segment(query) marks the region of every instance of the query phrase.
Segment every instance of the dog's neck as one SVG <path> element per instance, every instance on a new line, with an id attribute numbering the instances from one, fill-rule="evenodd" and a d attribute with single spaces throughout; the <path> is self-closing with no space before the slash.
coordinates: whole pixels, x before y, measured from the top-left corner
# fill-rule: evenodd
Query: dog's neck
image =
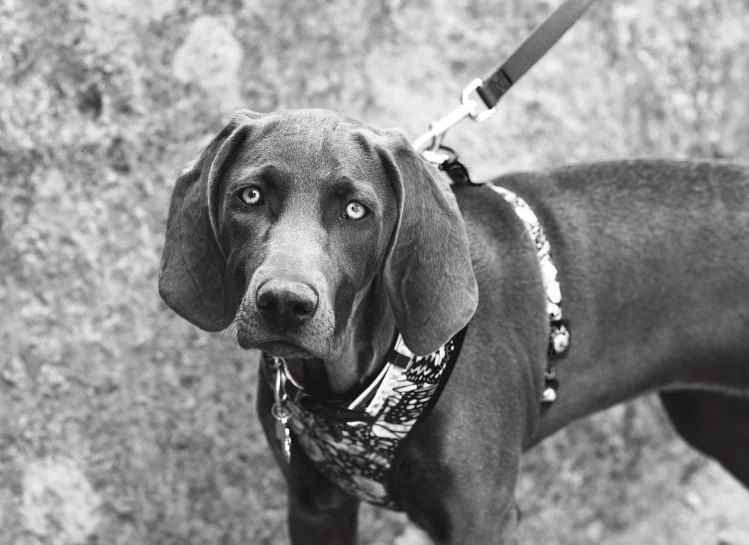
<path id="1" fill-rule="evenodd" d="M 368 383 L 385 366 L 385 358 L 394 341 L 396 330 L 396 324 L 385 289 L 381 274 L 377 274 L 367 288 L 363 289 L 356 298 L 348 328 L 349 332 L 345 339 L 343 348 L 338 358 L 325 361 L 324 365 L 327 372 L 330 389 L 336 394 L 343 394 Z"/>
<path id="2" fill-rule="evenodd" d="M 381 275 L 377 275 L 356 297 L 344 340 L 338 357 L 330 360 L 304 360 L 293 358 L 287 359 L 288 370 L 297 382 L 301 383 L 310 394 L 326 399 L 333 397 L 345 397 L 366 387 L 385 365 L 385 359 L 394 342 L 396 333 L 396 324 L 382 280 Z"/>

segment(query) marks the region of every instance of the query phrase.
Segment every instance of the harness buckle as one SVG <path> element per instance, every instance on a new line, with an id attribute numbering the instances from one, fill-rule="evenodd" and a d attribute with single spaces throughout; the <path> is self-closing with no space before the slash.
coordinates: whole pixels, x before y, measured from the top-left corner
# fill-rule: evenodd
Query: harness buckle
<path id="1" fill-rule="evenodd" d="M 421 153 L 424 158 L 446 174 L 448 176 L 450 185 L 459 185 L 480 186 L 484 184 L 480 183 L 476 183 L 471 180 L 468 170 L 458 159 L 458 155 L 456 151 L 444 145 L 440 145 L 436 150 L 425 150 Z M 413 357 L 412 353 L 409 357 Z"/>

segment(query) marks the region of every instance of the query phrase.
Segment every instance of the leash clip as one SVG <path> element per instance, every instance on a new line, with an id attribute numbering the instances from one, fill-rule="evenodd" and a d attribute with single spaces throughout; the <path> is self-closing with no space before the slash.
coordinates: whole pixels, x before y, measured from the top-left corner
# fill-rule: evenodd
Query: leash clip
<path id="1" fill-rule="evenodd" d="M 483 123 L 492 117 L 496 112 L 496 106 L 480 112 L 478 110 L 478 102 L 470 97 L 479 87 L 483 85 L 483 81 L 479 78 L 474 78 L 464 89 L 461 96 L 461 104 L 467 108 L 469 117 L 474 121 L 478 123 Z"/>
<path id="2" fill-rule="evenodd" d="M 467 85 L 463 90 L 461 94 L 461 105 L 457 108 L 439 120 L 431 123 L 429 131 L 414 141 L 413 146 L 418 151 L 426 150 L 435 151 L 440 148 L 446 132 L 455 125 L 467 117 L 478 123 L 482 123 L 492 117 L 496 112 L 496 107 L 479 112 L 479 107 L 478 102 L 470 97 L 483 83 L 480 78 L 476 78 Z"/>

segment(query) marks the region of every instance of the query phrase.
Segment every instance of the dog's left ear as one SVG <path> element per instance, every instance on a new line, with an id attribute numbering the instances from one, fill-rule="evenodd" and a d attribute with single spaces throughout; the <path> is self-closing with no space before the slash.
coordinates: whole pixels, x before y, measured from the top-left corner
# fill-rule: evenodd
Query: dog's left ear
<path id="1" fill-rule="evenodd" d="M 434 166 L 419 156 L 400 129 L 381 133 L 386 144 L 378 147 L 381 160 L 385 166 L 397 198 L 398 213 L 384 265 L 385 284 L 399 331 L 409 349 L 417 355 L 427 355 L 437 350 L 466 325 L 475 312 L 478 302 L 478 289 L 472 266 L 467 235 L 463 219 L 450 186 Z"/>

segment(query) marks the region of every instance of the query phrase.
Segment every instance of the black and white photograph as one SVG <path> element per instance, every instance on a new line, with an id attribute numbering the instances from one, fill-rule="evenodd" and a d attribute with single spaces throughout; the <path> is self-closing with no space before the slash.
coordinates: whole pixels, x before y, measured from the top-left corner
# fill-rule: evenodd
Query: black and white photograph
<path id="1" fill-rule="evenodd" d="M 745 0 L 0 0 L 0 545 L 749 545 L 749 2 Z"/>

